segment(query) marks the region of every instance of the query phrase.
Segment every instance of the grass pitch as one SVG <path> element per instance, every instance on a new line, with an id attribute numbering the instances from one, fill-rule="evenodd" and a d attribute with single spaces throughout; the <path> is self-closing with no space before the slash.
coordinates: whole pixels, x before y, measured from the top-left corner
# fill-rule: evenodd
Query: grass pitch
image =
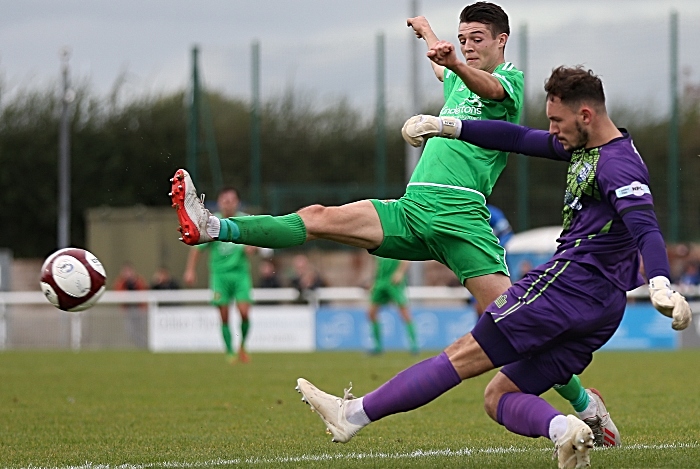
<path id="1" fill-rule="evenodd" d="M 425 467 L 482 467 L 555 468 L 549 439 L 531 439 L 513 435 L 487 417 L 482 408 L 483 389 L 493 373 L 468 381 L 419 410 L 389 417 L 366 428 L 347 445 L 332 444 L 319 418 L 303 404 L 294 389 L 296 377 L 304 376 L 324 390 L 338 394 L 352 381 L 355 395 L 367 393 L 418 359 L 405 353 L 389 353 L 375 358 L 359 353 L 253 354 L 251 364 L 230 366 L 219 354 L 154 354 L 139 352 L 0 352 L 0 468 L 159 469 L 213 467 L 379 467 L 386 468 Z M 623 437 L 623 448 L 593 451 L 593 468 L 699 467 L 700 461 L 700 351 L 674 352 L 599 352 L 582 378 L 584 385 L 600 388 Z M 571 408 L 551 390 L 544 397 L 567 414 Z"/>

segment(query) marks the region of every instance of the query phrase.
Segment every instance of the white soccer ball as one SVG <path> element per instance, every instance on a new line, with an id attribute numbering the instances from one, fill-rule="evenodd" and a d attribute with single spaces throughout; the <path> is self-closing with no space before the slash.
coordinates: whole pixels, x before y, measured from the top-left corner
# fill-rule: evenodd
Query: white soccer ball
<path id="1" fill-rule="evenodd" d="M 55 252 L 46 259 L 42 267 L 40 284 L 43 292 L 50 303 L 61 310 L 73 312 L 82 311 L 91 307 L 97 302 L 105 290 L 106 272 L 100 261 L 91 252 L 78 248 L 66 248 Z"/>

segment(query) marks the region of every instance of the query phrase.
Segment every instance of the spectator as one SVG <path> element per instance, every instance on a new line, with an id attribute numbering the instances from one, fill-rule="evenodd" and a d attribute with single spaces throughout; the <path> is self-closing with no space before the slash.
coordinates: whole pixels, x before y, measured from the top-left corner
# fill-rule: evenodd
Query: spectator
<path id="1" fill-rule="evenodd" d="M 154 274 L 151 285 L 151 289 L 158 290 L 175 290 L 180 288 L 179 285 L 172 277 L 169 270 L 165 267 L 160 267 Z"/>
<path id="2" fill-rule="evenodd" d="M 259 272 L 260 276 L 258 282 L 258 288 L 280 288 L 281 284 L 277 275 L 276 268 L 273 262 L 267 259 L 263 259 L 259 265 Z"/>
<path id="3" fill-rule="evenodd" d="M 129 303 L 121 305 L 127 315 L 126 332 L 132 344 L 139 348 L 147 348 L 147 335 L 146 308 L 145 304 Z M 135 291 L 148 289 L 147 283 L 136 271 L 131 263 L 127 262 L 122 265 L 120 273 L 115 282 L 114 289 L 118 291 Z"/>
<path id="4" fill-rule="evenodd" d="M 679 279 L 679 285 L 688 286 L 693 286 L 700 285 L 700 267 L 697 262 L 688 262 L 685 267 L 684 272 Z"/>
<path id="5" fill-rule="evenodd" d="M 325 283 L 317 272 L 310 263 L 307 256 L 302 254 L 300 254 L 294 257 L 293 263 L 295 274 L 290 285 L 300 291 L 301 293 L 321 287 L 325 286 Z"/>

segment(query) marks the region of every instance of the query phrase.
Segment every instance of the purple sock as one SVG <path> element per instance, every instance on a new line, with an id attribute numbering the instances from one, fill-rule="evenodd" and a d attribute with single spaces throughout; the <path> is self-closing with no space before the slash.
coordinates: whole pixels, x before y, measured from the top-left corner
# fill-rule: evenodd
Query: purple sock
<path id="1" fill-rule="evenodd" d="M 549 424 L 554 417 L 562 414 L 543 399 L 535 395 L 519 393 L 507 393 L 502 396 L 498 404 L 497 415 L 497 422 L 505 426 L 509 431 L 525 436 L 532 437 L 537 437 L 541 436 L 549 438 Z"/>
<path id="2" fill-rule="evenodd" d="M 399 373 L 380 387 L 363 397 L 363 408 L 368 418 L 373 422 L 389 415 L 412 410 L 426 404 L 460 383 L 461 379 L 445 353 L 422 361 Z"/>

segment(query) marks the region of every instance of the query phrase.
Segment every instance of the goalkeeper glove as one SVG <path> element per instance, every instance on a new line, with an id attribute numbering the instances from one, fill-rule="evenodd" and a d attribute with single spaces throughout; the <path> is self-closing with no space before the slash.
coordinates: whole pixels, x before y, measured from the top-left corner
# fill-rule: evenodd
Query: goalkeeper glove
<path id="1" fill-rule="evenodd" d="M 416 115 L 407 120 L 402 129 L 402 135 L 405 141 L 414 147 L 418 147 L 422 145 L 426 138 L 436 136 L 452 138 L 458 138 L 461 132 L 462 125 L 461 120 L 451 117 L 438 117 L 427 115 Z"/>
<path id="2" fill-rule="evenodd" d="M 649 289 L 652 305 L 662 314 L 673 319 L 672 326 L 673 330 L 683 330 L 688 326 L 692 319 L 692 313 L 688 303 L 684 297 L 670 288 L 670 280 L 663 276 L 658 276 L 650 279 Z"/>

